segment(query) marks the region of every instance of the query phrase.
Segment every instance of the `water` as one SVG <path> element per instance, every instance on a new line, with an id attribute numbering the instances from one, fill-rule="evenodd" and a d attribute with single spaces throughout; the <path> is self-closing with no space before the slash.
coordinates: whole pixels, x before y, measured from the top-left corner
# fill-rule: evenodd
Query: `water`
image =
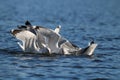
<path id="1" fill-rule="evenodd" d="M 118 0 L 28 0 L 9 0 L 3 1 L 5 0 L 0 0 L 0 80 L 116 80 L 120 79 L 120 45 L 120 32 L 119 34 L 120 28 L 120 1 Z M 26 20 L 30 20 L 33 25 L 39 25 L 46 26 L 46 27 L 54 29 L 59 23 L 62 27 L 60 34 L 67 38 L 68 39 L 72 42 L 80 47 L 85 47 L 91 39 L 95 39 L 99 46 L 96 49 L 93 57 L 75 56 L 63 56 L 65 55 L 60 56 L 56 55 L 57 56 L 45 56 L 33 54 L 24 54 L 21 50 L 16 43 L 18 41 L 12 37 L 9 31 L 14 28 L 18 25 L 23 24 Z"/>

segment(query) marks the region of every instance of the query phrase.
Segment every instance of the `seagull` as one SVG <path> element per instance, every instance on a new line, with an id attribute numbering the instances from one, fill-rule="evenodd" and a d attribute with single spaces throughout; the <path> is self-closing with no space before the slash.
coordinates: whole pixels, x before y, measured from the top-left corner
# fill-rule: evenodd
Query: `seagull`
<path id="1" fill-rule="evenodd" d="M 91 41 L 89 45 L 87 47 L 83 48 L 81 48 L 72 43 L 68 40 L 60 35 L 61 25 L 58 25 L 54 30 L 41 26 L 33 26 L 28 20 L 27 22 L 26 20 L 25 25 L 20 25 L 19 24 L 18 29 L 15 29 L 11 30 L 11 34 L 16 38 L 21 41 L 22 41 L 22 45 L 19 41 L 18 44 L 22 49 L 25 52 L 40 53 L 46 53 L 53 54 L 51 53 L 62 54 L 67 54 L 65 55 L 74 54 L 79 54 L 92 55 L 97 45 L 97 44 L 94 43 L 94 41 Z"/>
<path id="2" fill-rule="evenodd" d="M 46 48 L 48 49 L 49 53 L 59 53 L 60 51 L 60 50 L 57 46 L 57 42 L 60 36 L 58 34 L 60 30 L 58 30 L 58 26 L 55 30 L 55 31 L 51 29 L 46 28 L 41 26 L 32 26 L 30 22 L 28 20 L 27 22 L 26 20 L 25 25 L 18 26 L 18 30 L 12 30 L 11 33 L 18 39 L 22 41 L 23 45 L 21 45 L 18 41 L 19 46 L 21 47 L 23 51 L 27 52 L 27 51 L 31 52 L 32 51 L 39 52 L 38 49 L 39 48 Z M 32 43 L 33 39 L 34 41 L 33 43 L 37 44 L 33 46 L 34 48 L 34 50 L 29 50 L 33 47 L 29 48 L 31 46 L 30 43 Z M 35 47 L 39 47 L 37 48 Z M 27 35 L 24 35 L 25 34 Z"/>

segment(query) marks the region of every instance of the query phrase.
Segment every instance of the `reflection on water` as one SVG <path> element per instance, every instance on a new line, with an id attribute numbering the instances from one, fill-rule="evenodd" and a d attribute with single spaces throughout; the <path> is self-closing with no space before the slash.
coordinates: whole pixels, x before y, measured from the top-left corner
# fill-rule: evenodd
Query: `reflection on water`
<path id="1" fill-rule="evenodd" d="M 101 1 L 95 0 L 83 0 L 60 0 L 58 1 L 54 0 L 48 1 L 50 0 L 28 0 L 30 1 L 24 0 L 12 0 L 3 1 L 1 0 L 0 3 L 0 58 L 0 79 L 6 80 L 7 79 L 12 80 L 16 80 L 20 79 L 24 80 L 28 79 L 31 80 L 35 79 L 36 80 L 45 79 L 54 80 L 52 79 L 63 80 L 113 80 L 117 80 L 120 78 L 118 74 L 120 74 L 120 58 L 119 53 L 120 45 L 119 47 L 120 41 L 120 33 L 119 35 L 120 26 L 119 28 L 120 22 L 120 17 L 119 13 L 120 13 L 119 5 L 120 1 L 118 0 L 108 0 L 110 1 L 104 0 L 99 0 Z M 72 42 L 80 47 L 82 47 L 86 46 L 91 39 L 96 39 L 94 40 L 98 43 L 98 47 L 95 51 L 95 55 L 91 57 L 81 56 L 77 56 L 53 55 L 27 54 L 23 53 L 17 44 L 17 40 L 12 37 L 9 31 L 14 28 L 19 24 L 23 24 L 26 20 L 30 20 L 33 25 L 41 25 L 54 29 L 59 23 L 62 27 L 60 34 L 67 38 L 68 39 Z"/>

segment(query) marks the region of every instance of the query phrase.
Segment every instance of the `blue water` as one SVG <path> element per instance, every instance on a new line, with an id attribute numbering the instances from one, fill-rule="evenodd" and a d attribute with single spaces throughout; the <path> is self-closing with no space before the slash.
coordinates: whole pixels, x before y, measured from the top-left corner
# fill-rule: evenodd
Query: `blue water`
<path id="1" fill-rule="evenodd" d="M 120 78 L 120 23 L 120 0 L 5 0 L 0 0 L 0 80 L 119 80 Z M 88 43 L 92 39 L 94 39 L 98 45 L 94 53 L 94 56 L 90 57 L 80 56 L 45 56 L 34 54 L 24 54 L 18 46 L 16 42 L 18 41 L 11 35 L 9 31 L 14 28 L 18 25 L 24 24 L 25 20 L 29 20 L 34 25 L 41 25 L 50 28 L 54 29 L 59 23 L 62 27 L 60 34 L 65 37 L 72 42 L 80 47 L 86 47 Z"/>

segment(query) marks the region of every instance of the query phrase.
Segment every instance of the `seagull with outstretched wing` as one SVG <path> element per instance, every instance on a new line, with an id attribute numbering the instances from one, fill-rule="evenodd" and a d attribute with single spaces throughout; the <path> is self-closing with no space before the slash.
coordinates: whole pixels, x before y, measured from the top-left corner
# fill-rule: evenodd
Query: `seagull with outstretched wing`
<path id="1" fill-rule="evenodd" d="M 18 42 L 19 46 L 21 47 L 24 52 L 28 52 L 39 53 L 49 53 L 49 49 L 47 49 L 47 47 L 43 44 L 41 42 L 41 46 L 38 46 L 37 38 L 36 35 L 31 32 L 27 30 L 23 30 L 15 29 L 16 30 L 11 30 L 11 32 L 18 40 L 22 41 L 22 44 Z"/>
<path id="2" fill-rule="evenodd" d="M 22 45 L 19 41 L 18 43 L 20 47 L 21 47 L 23 51 L 27 52 L 38 53 L 46 53 L 53 54 L 51 53 L 64 54 L 79 54 L 92 55 L 97 45 L 97 43 L 96 45 L 93 41 L 85 48 L 80 48 L 75 45 L 65 38 L 60 35 L 60 31 L 61 27 L 60 25 L 55 28 L 55 30 L 50 29 L 45 27 L 39 26 L 32 26 L 30 22 L 26 20 L 25 25 L 22 25 L 18 26 L 18 29 L 15 29 L 11 30 L 12 35 L 16 37 L 18 40 L 22 41 Z"/>

